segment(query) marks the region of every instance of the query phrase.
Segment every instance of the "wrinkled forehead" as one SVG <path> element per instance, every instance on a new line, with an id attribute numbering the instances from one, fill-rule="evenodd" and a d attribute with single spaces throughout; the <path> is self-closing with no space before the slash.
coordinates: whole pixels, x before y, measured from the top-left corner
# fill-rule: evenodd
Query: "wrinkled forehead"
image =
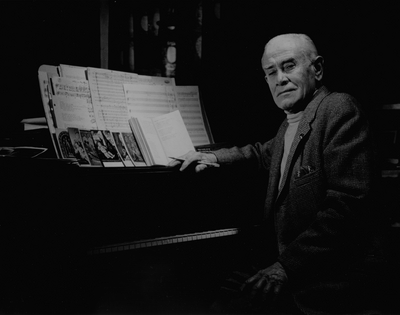
<path id="1" fill-rule="evenodd" d="M 289 36 L 281 36 L 272 39 L 267 43 L 265 47 L 264 52 L 262 59 L 263 64 L 276 61 L 279 59 L 289 57 L 305 57 L 308 48 L 306 43 L 303 39 L 299 37 Z"/>

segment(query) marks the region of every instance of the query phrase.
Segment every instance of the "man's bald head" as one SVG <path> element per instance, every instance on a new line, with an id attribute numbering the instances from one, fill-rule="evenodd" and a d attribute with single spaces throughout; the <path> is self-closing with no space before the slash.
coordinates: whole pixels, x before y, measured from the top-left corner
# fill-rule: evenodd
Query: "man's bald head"
<path id="1" fill-rule="evenodd" d="M 289 34 L 284 34 L 276 36 L 270 40 L 268 42 L 265 46 L 265 55 L 269 55 L 268 53 L 275 47 L 278 45 L 285 49 L 289 49 L 296 50 L 303 53 L 308 60 L 313 61 L 318 55 L 317 49 L 314 43 L 308 35 L 302 34 L 291 33 Z"/>

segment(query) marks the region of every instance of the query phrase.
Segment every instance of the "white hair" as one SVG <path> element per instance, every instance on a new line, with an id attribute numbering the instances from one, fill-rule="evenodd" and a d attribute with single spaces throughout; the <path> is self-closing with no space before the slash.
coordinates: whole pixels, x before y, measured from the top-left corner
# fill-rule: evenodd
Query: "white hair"
<path id="1" fill-rule="evenodd" d="M 307 35 L 305 34 L 293 33 L 289 33 L 287 34 L 283 34 L 276 36 L 269 40 L 267 44 L 265 46 L 265 50 L 269 44 L 274 40 L 278 38 L 286 37 L 292 38 L 303 43 L 304 45 L 303 44 L 304 49 L 303 52 L 307 58 L 311 61 L 312 61 L 318 56 L 318 52 L 316 47 L 314 43 L 311 38 Z"/>

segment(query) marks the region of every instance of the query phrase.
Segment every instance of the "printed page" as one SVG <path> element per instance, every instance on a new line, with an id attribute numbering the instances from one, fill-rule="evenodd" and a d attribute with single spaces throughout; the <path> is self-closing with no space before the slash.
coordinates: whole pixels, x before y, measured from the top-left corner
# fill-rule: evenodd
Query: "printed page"
<path id="1" fill-rule="evenodd" d="M 84 146 L 83 145 L 81 136 L 78 128 L 68 128 L 68 132 L 71 140 L 73 151 L 74 149 L 74 155 L 76 158 L 80 166 L 90 166 L 90 161 Z"/>
<path id="2" fill-rule="evenodd" d="M 92 134 L 90 130 L 86 130 L 80 129 L 79 132 L 81 136 L 82 142 L 88 157 L 91 165 L 100 167 L 103 166 L 99 156 L 98 155 L 92 136 Z"/>
<path id="3" fill-rule="evenodd" d="M 70 127 L 75 127 L 81 129 L 97 129 L 97 125 L 95 119 L 92 118 L 88 109 L 91 104 L 87 100 L 78 98 L 71 98 L 63 96 L 53 96 L 53 105 L 56 118 L 57 122 L 57 127 L 63 129 Z"/>
<path id="4" fill-rule="evenodd" d="M 59 76 L 56 66 L 48 65 L 43 64 L 39 67 L 38 71 L 38 75 L 40 90 L 44 111 L 52 141 L 56 154 L 58 158 L 62 158 L 61 152 L 56 139 L 56 131 L 57 125 L 53 105 L 52 97 L 51 78 Z"/>
<path id="5" fill-rule="evenodd" d="M 133 133 L 131 132 L 122 132 L 121 135 L 126 147 L 128 151 L 128 153 L 135 166 L 146 166 L 143 156 L 140 150 L 135 137 Z"/>
<path id="6" fill-rule="evenodd" d="M 165 153 L 163 145 L 162 145 L 155 127 L 151 118 L 143 117 L 137 117 L 137 121 L 141 129 L 143 136 L 144 136 L 150 150 L 152 157 L 153 163 L 159 165 L 167 165 L 171 159 L 168 159 Z"/>
<path id="7" fill-rule="evenodd" d="M 154 76 L 138 75 L 137 78 L 137 82 L 138 84 L 155 85 L 162 85 L 175 86 L 175 80 L 174 78 L 162 77 Z"/>
<path id="8" fill-rule="evenodd" d="M 167 157 L 178 157 L 183 155 L 192 150 L 194 151 L 195 149 L 187 130 L 184 123 L 179 111 L 175 111 L 168 114 L 161 116 L 153 118 L 153 122 L 159 138 L 164 149 L 165 153 Z M 172 159 L 168 159 L 169 161 Z"/>
<path id="9" fill-rule="evenodd" d="M 42 101 L 46 119 L 48 123 L 49 129 L 52 134 L 55 134 L 55 129 L 57 126 L 55 120 L 55 116 L 52 104 L 52 97 L 51 93 L 50 80 L 47 72 L 43 71 L 38 71 L 38 76 L 41 93 Z"/>
<path id="10" fill-rule="evenodd" d="M 110 131 L 104 130 L 91 130 L 93 142 L 99 157 L 105 167 L 117 167 L 124 166 L 118 154 L 116 147 L 110 142 L 111 136 L 112 138 Z"/>
<path id="11" fill-rule="evenodd" d="M 124 84 L 124 88 L 128 111 L 130 117 L 156 117 L 170 112 L 177 109 L 174 88 L 172 85 L 139 84 Z"/>
<path id="12" fill-rule="evenodd" d="M 122 133 L 118 132 L 112 132 L 112 135 L 114 139 L 115 143 L 116 146 L 121 159 L 124 165 L 128 167 L 132 167 L 135 166 L 132 161 L 128 152 L 128 150 L 124 142 L 122 137 Z"/>
<path id="13" fill-rule="evenodd" d="M 88 67 L 87 70 L 89 84 L 92 96 L 92 100 L 96 121 L 99 129 L 104 129 L 112 131 L 129 131 L 130 129 L 128 121 L 129 119 L 123 84 L 128 83 L 136 83 L 138 75 L 134 73 L 128 73 L 103 69 L 93 68 Z"/>
<path id="14" fill-rule="evenodd" d="M 95 118 L 88 81 L 84 80 L 72 79 L 60 77 L 52 77 L 52 82 L 54 94 L 53 99 L 53 105 L 57 126 L 59 128 L 66 129 L 69 127 L 73 127 L 83 129 L 97 129 L 96 119 Z"/>
<path id="15" fill-rule="evenodd" d="M 65 129 L 56 128 L 56 138 L 60 148 L 61 153 L 61 157 L 65 159 L 75 158 L 73 145 L 72 144 L 68 131 Z"/>
<path id="16" fill-rule="evenodd" d="M 206 130 L 204 119 L 201 106 L 200 99 L 199 91 L 197 86 L 177 86 L 175 87 L 177 103 L 177 108 L 180 112 L 189 134 L 192 141 L 195 146 L 200 145 L 210 144 L 210 140 Z"/>
<path id="17" fill-rule="evenodd" d="M 141 129 L 139 125 L 138 119 L 134 117 L 133 117 L 129 119 L 129 123 L 133 134 L 143 156 L 146 165 L 150 166 L 154 164 L 152 160 L 150 152 Z"/>
<path id="18" fill-rule="evenodd" d="M 60 64 L 61 76 L 62 77 L 73 79 L 76 79 L 87 80 L 86 74 L 87 68 L 85 67 L 74 66 L 70 65 Z"/>

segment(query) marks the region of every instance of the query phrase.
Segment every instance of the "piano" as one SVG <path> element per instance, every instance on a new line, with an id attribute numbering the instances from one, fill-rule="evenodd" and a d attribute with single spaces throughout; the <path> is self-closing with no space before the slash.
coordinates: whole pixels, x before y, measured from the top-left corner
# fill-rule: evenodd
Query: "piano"
<path id="1" fill-rule="evenodd" d="M 210 274 L 217 275 L 234 256 L 234 249 L 241 244 L 241 235 L 260 223 L 265 193 L 265 177 L 244 169 L 216 168 L 198 174 L 191 169 L 181 173 L 177 168 L 163 167 L 109 168 L 83 168 L 65 161 L 49 158 L 20 159 L 16 158 L 0 158 L 2 205 L 2 222 L 5 262 L 3 272 L 4 284 L 10 289 L 4 297 L 7 301 L 5 311 L 24 312 L 34 311 L 41 312 L 49 297 L 54 303 L 45 310 L 55 311 L 60 307 L 68 311 L 102 311 L 97 298 L 100 288 L 115 288 L 106 292 L 113 292 L 128 278 L 114 273 L 135 269 L 139 277 L 144 277 L 163 261 L 169 268 L 167 273 L 193 272 L 196 268 L 197 287 L 202 281 L 210 283 Z M 143 292 L 143 283 L 156 281 L 145 279 L 137 283 L 136 293 L 142 297 L 132 299 L 142 301 L 143 312 L 156 302 L 147 300 L 149 295 Z M 157 291 L 153 295 L 165 300 L 165 292 L 177 287 L 171 279 L 170 288 Z M 189 292 L 193 289 L 185 283 L 185 291 Z M 157 279 L 168 277 L 161 272 Z"/>
<path id="2" fill-rule="evenodd" d="M 1 283 L 4 288 L 0 308 L 3 313 L 77 313 L 184 314 L 205 313 L 227 271 L 249 257 L 239 255 L 255 237 L 259 239 L 265 192 L 266 176 L 246 169 L 222 167 L 195 174 L 193 168 L 181 173 L 177 168 L 161 167 L 113 168 L 83 168 L 65 161 L 49 158 L 35 159 L 0 158 L 0 170 L 2 253 Z M 249 252 L 258 252 L 249 247 Z"/>

